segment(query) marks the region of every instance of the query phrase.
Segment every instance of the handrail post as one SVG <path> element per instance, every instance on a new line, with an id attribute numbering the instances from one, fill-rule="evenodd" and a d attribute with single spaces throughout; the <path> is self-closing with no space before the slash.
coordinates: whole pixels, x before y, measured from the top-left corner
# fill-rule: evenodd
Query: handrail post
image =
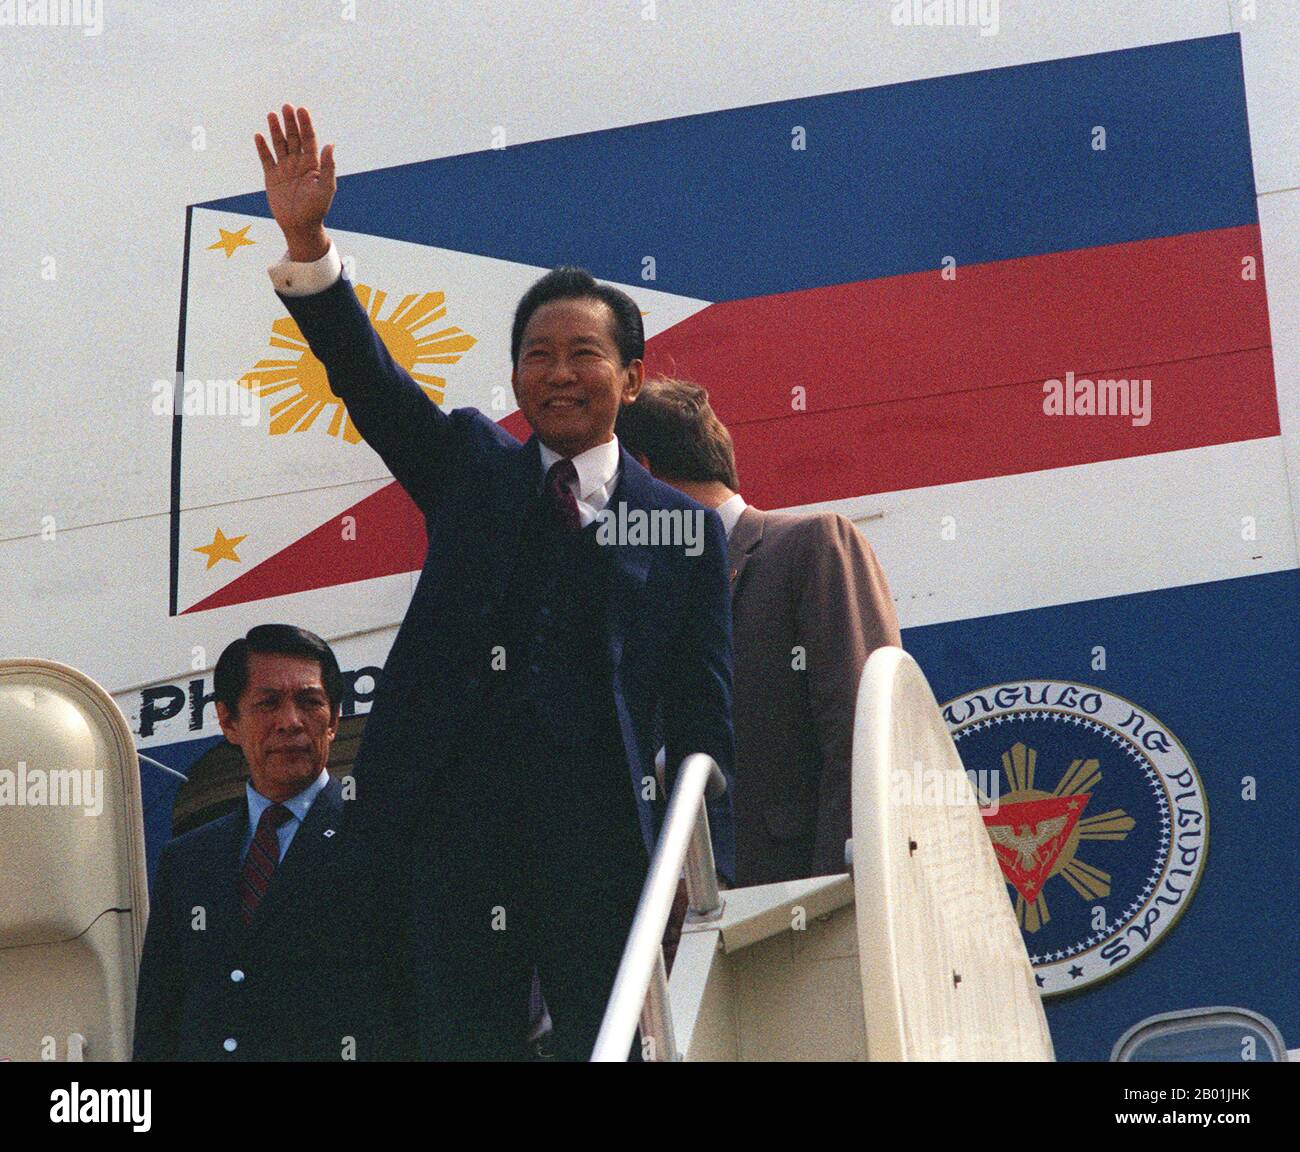
<path id="1" fill-rule="evenodd" d="M 685 877 L 688 901 L 688 917 L 693 922 L 710 921 L 721 916 L 723 907 L 718 885 L 715 860 L 705 804 L 701 802 L 687 853 L 685 865 Z"/>
<path id="2" fill-rule="evenodd" d="M 693 923 L 706 922 L 721 916 L 722 902 L 718 888 L 716 867 L 706 809 L 702 802 L 685 863 L 685 877 L 688 901 L 688 920 Z M 666 763 L 665 748 L 660 748 L 655 760 L 656 777 L 660 788 L 666 790 Z M 711 776 L 710 783 L 713 787 L 706 787 L 706 797 L 712 792 L 715 796 L 722 794 L 716 787 L 717 779 Z M 721 786 L 725 789 L 725 778 Z"/>
<path id="3" fill-rule="evenodd" d="M 628 936 L 592 1056 L 592 1061 L 626 1061 L 639 1021 L 652 1042 L 653 1061 L 678 1060 L 669 1010 L 662 941 L 688 851 L 693 859 L 688 871 L 688 885 L 695 885 L 695 901 L 706 916 L 720 912 L 705 802 L 706 795 L 717 796 L 725 789 L 725 779 L 713 758 L 696 752 L 683 760 Z"/>
<path id="4" fill-rule="evenodd" d="M 640 1027 L 643 1049 L 643 1059 L 649 1062 L 676 1062 L 680 1060 L 668 998 L 667 973 L 661 946 L 655 958 L 655 965 L 640 1018 Z"/>

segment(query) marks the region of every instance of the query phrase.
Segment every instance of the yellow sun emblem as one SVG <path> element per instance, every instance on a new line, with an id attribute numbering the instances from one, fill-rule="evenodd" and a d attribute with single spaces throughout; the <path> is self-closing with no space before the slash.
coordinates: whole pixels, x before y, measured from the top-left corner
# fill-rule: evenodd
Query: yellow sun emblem
<path id="1" fill-rule="evenodd" d="M 262 359 L 238 382 L 264 398 L 288 392 L 270 407 L 269 435 L 308 431 L 326 408 L 332 409 L 326 433 L 356 444 L 361 438 L 340 399 L 331 391 L 324 366 L 311 351 L 292 317 L 281 317 L 272 324 L 271 346 L 294 353 L 294 359 Z M 405 295 L 386 320 L 378 316 L 388 295 L 359 283 L 354 290 L 393 360 L 407 370 L 434 402 L 441 404 L 447 382 L 442 377 L 415 370 L 422 364 L 455 364 L 477 340 L 453 325 L 422 333 L 418 330 L 447 316 L 444 292 Z"/>
<path id="2" fill-rule="evenodd" d="M 988 809 L 983 818 L 1006 881 L 1016 890 L 1016 915 L 1021 927 L 1032 934 L 1051 919 L 1043 889 L 1048 878 L 1060 875 L 1083 900 L 1099 900 L 1111 894 L 1111 874 L 1079 858 L 1076 854 L 1081 841 L 1124 840 L 1136 823 L 1122 808 L 1083 816 L 1103 777 L 1096 758 L 1074 759 L 1051 793 L 1035 788 L 1036 750 L 1019 741 L 1002 754 L 1002 766 L 1011 789 L 993 809 L 987 796 L 980 793 L 981 806 Z"/>

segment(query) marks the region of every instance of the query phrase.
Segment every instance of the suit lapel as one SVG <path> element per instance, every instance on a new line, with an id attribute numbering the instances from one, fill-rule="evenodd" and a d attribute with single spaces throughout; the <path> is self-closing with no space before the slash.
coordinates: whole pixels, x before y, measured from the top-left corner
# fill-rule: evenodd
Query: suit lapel
<path id="1" fill-rule="evenodd" d="M 653 555 L 650 544 L 630 544 L 619 542 L 611 549 L 613 567 L 608 608 L 609 638 L 609 652 L 613 669 L 617 671 L 622 660 L 625 637 L 632 631 L 633 618 L 643 601 L 642 594 L 650 571 Z M 649 473 L 620 445 L 620 479 L 606 507 L 612 516 L 618 516 L 620 504 L 626 505 L 629 513 L 635 509 L 649 510 L 651 506 Z"/>
<path id="2" fill-rule="evenodd" d="M 728 539 L 728 565 L 730 576 L 731 591 L 733 599 L 740 584 L 741 576 L 749 558 L 761 543 L 765 527 L 766 513 L 746 505 Z"/>
<path id="3" fill-rule="evenodd" d="M 332 851 L 334 838 L 341 824 L 343 803 L 339 781 L 331 777 L 313 803 L 276 870 L 269 888 L 254 917 L 251 930 L 255 935 L 261 926 L 274 921 L 285 901 L 291 899 L 296 903 L 308 899 L 313 886 L 309 880 Z M 326 877 L 318 876 L 318 887 L 323 893 L 329 886 Z"/>

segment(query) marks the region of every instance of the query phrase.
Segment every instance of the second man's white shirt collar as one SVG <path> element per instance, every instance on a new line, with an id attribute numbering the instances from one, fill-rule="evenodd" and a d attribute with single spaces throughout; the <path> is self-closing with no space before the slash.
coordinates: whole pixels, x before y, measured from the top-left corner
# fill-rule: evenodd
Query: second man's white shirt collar
<path id="1" fill-rule="evenodd" d="M 747 504 L 738 492 L 718 506 L 716 510 L 723 523 L 725 534 L 729 538 Z"/>

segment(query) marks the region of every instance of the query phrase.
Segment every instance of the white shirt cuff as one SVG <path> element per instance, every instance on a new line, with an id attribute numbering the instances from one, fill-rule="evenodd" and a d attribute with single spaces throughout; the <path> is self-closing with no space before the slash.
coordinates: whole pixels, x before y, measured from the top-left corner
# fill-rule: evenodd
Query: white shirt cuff
<path id="1" fill-rule="evenodd" d="M 304 296 L 316 294 L 330 288 L 339 278 L 342 271 L 342 263 L 332 239 L 327 253 L 316 261 L 302 263 L 291 261 L 287 250 L 279 262 L 268 267 L 268 273 L 276 290 L 286 296 Z"/>

